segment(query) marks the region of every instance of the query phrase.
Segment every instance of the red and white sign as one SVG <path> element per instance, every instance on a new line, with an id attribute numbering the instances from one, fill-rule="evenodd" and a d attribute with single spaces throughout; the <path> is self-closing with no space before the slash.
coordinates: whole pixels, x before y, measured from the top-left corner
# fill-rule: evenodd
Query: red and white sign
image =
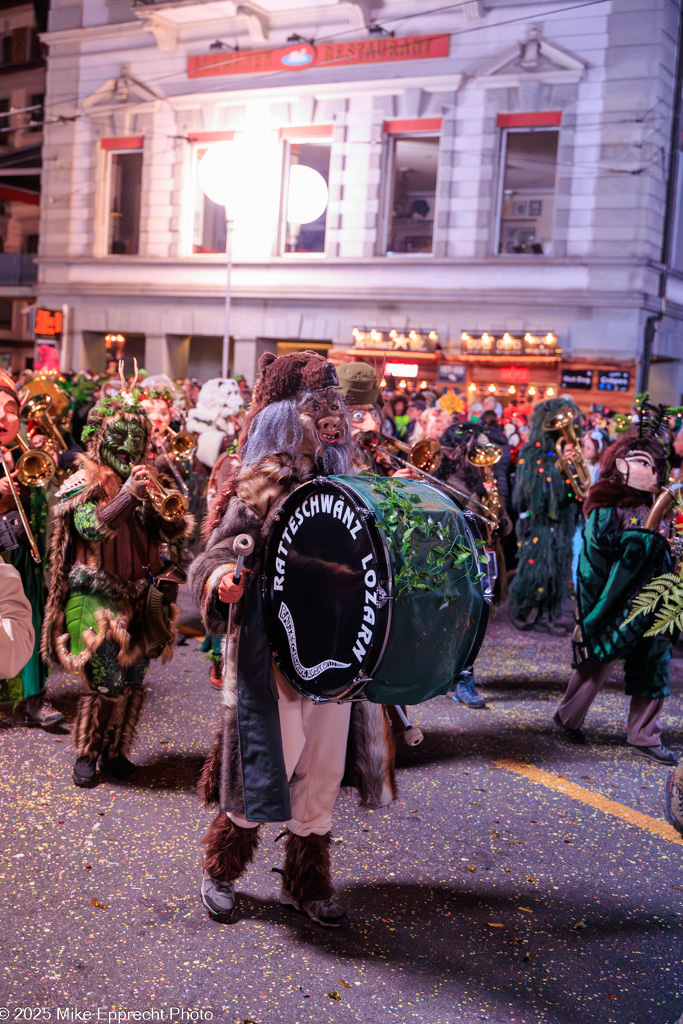
<path id="1" fill-rule="evenodd" d="M 392 38 L 384 37 L 348 42 L 313 44 L 297 42 L 280 49 L 242 51 L 226 54 L 215 53 L 189 57 L 187 74 L 191 78 L 249 74 L 290 70 L 300 70 L 312 67 L 321 68 L 360 64 L 369 64 L 431 59 L 449 56 L 450 36 L 446 34 Z"/>

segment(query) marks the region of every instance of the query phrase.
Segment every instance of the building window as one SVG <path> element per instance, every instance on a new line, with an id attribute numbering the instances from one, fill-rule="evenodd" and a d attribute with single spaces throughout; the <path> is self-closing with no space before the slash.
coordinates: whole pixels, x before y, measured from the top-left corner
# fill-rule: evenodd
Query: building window
<path id="1" fill-rule="evenodd" d="M 207 146 L 198 146 L 195 150 L 195 189 L 192 246 L 192 254 L 202 254 L 225 253 L 226 249 L 226 220 L 225 207 L 214 202 L 206 196 L 200 184 L 197 169 L 202 158 L 206 152 Z"/>
<path id="2" fill-rule="evenodd" d="M 503 137 L 499 226 L 497 253 L 504 255 L 552 255 L 553 221 L 559 131 L 534 129 L 521 130 L 505 128 Z"/>
<path id="3" fill-rule="evenodd" d="M 12 59 L 13 41 L 11 35 L 5 35 L 0 42 L 0 61 L 3 65 L 12 64 Z"/>
<path id="4" fill-rule="evenodd" d="M 29 130 L 34 132 L 42 130 L 44 118 L 44 93 L 31 95 L 30 104 L 31 107 L 36 107 L 37 109 L 31 110 L 29 114 Z"/>
<path id="5" fill-rule="evenodd" d="M 304 141 L 286 141 L 285 146 L 285 165 L 283 196 L 282 232 L 280 251 L 284 254 L 325 254 L 325 248 L 331 142 L 327 139 Z"/>
<path id="6" fill-rule="evenodd" d="M 385 237 L 383 251 L 388 254 L 401 253 L 432 253 L 433 243 L 439 149 L 440 137 L 409 134 L 404 136 L 390 136 L 387 167 L 388 194 Z"/>
<path id="7" fill-rule="evenodd" d="M 12 330 L 12 320 L 13 304 L 12 300 L 6 299 L 0 299 L 0 331 L 8 331 Z"/>
<path id="8" fill-rule="evenodd" d="M 143 150 L 127 150 L 120 152 L 109 152 L 109 188 L 107 253 L 112 254 L 137 255 L 139 245 L 139 232 Z"/>

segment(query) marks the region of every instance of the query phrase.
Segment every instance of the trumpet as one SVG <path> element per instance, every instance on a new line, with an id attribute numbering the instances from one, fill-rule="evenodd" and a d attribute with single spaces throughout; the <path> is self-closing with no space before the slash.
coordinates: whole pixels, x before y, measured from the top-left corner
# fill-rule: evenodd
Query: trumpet
<path id="1" fill-rule="evenodd" d="M 543 430 L 552 433 L 558 433 L 555 443 L 555 449 L 557 456 L 555 464 L 558 470 L 569 479 L 577 496 L 581 499 L 585 498 L 591 485 L 591 478 L 588 465 L 580 449 L 577 436 L 573 426 L 574 412 L 566 405 L 554 415 L 547 417 L 543 423 Z M 574 447 L 568 458 L 564 457 L 562 450 L 563 444 L 569 444 Z"/>
<path id="2" fill-rule="evenodd" d="M 13 481 L 1 448 L 0 449 L 0 463 L 5 473 L 16 508 L 29 545 L 31 557 L 35 563 L 40 564 L 42 561 L 38 547 L 20 498 Z"/>
<path id="3" fill-rule="evenodd" d="M 155 470 L 147 466 L 149 481 L 146 489 L 151 503 L 160 516 L 167 521 L 172 522 L 183 518 L 187 513 L 189 506 L 188 498 L 179 491 L 169 489 L 164 486 Z"/>
<path id="4" fill-rule="evenodd" d="M 493 518 L 488 508 L 481 502 L 450 484 L 447 484 L 415 463 L 410 462 L 414 469 L 442 490 L 454 495 L 459 502 L 467 506 L 474 506 L 481 511 L 477 512 L 471 509 L 473 515 L 489 527 L 496 528 L 498 524 L 498 520 Z M 381 446 L 380 442 L 388 442 L 397 450 L 406 451 L 409 455 L 412 450 L 408 445 L 374 431 L 367 431 L 358 435 L 357 439 L 362 448 L 369 450 L 376 450 L 390 456 L 394 461 L 405 462 L 395 452 Z M 429 444 L 429 448 L 433 451 L 433 458 L 437 459 L 436 468 L 440 465 L 442 458 L 442 447 L 435 439 L 427 438 L 413 446 Z"/>

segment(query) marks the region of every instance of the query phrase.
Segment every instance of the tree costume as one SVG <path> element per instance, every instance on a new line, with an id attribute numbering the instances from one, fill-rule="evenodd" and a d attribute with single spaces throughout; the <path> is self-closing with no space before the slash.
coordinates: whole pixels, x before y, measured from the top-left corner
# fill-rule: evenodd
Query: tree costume
<path id="1" fill-rule="evenodd" d="M 561 618 L 563 601 L 568 595 L 568 583 L 571 577 L 572 543 L 578 517 L 578 503 L 572 487 L 556 466 L 557 454 L 555 448 L 557 434 L 543 430 L 544 421 L 566 407 L 575 409 L 578 417 L 579 409 L 566 398 L 547 399 L 535 406 L 531 419 L 529 440 L 521 449 L 516 473 L 512 501 L 517 514 L 518 568 L 510 587 L 509 609 L 514 624 L 521 629 L 531 629 L 563 635 L 568 631 L 556 621 Z"/>
<path id="2" fill-rule="evenodd" d="M 284 499 L 298 486 L 320 473 L 350 472 L 354 448 L 334 366 L 314 352 L 300 352 L 278 358 L 267 352 L 259 361 L 261 373 L 240 441 L 241 461 L 204 551 L 193 563 L 188 580 L 209 632 L 225 634 L 230 605 L 219 596 L 224 593 L 234 605 L 239 629 L 234 686 L 226 675 L 222 727 L 203 770 L 200 791 L 206 803 L 221 808 L 205 835 L 206 852 L 203 863 L 202 901 L 214 920 L 229 921 L 235 904 L 234 885 L 256 852 L 259 822 L 287 822 L 287 834 L 281 901 L 303 911 L 323 925 L 337 926 L 345 915 L 333 897 L 330 867 L 331 815 L 344 774 L 351 709 L 350 704 L 316 704 L 298 694 L 283 678 L 272 660 L 263 622 L 260 567 L 272 521 Z M 224 588 L 233 575 L 236 560 L 232 545 L 238 534 L 248 534 L 255 542 L 245 591 Z"/>
<path id="3" fill-rule="evenodd" d="M 23 669 L 11 678 L 0 680 L 0 702 L 16 703 L 26 699 L 27 723 L 48 726 L 60 721 L 63 716 L 51 706 L 45 692 L 47 669 L 40 656 L 40 639 L 45 603 L 44 564 L 33 559 L 29 542 L 18 515 L 14 499 L 9 493 L 0 506 L 0 557 L 16 568 L 21 577 L 24 592 L 31 606 L 35 643 L 31 656 Z M 13 461 L 8 449 L 12 447 L 19 433 L 19 399 L 17 389 L 10 375 L 0 369 L 0 403 L 3 407 L 0 440 L 8 469 L 13 472 Z M 44 561 L 47 514 L 47 499 L 43 488 L 27 488 L 14 477 L 14 484 L 37 546 L 39 554 Z M 0 468 L 0 478 L 5 476 Z"/>
<path id="4" fill-rule="evenodd" d="M 88 689 L 79 699 L 73 734 L 77 755 L 73 778 L 77 786 L 92 786 L 98 782 L 97 761 L 101 755 L 103 768 L 124 779 L 135 770 L 128 757 L 142 709 L 144 677 L 151 659 L 160 656 L 164 662 L 172 656 L 175 640 L 174 620 L 177 585 L 184 577 L 175 566 L 164 566 L 161 546 L 182 536 L 193 525 L 190 516 L 169 522 L 162 518 L 146 493 L 144 466 L 151 426 L 135 390 L 101 400 L 93 409 L 83 435 L 88 451 L 78 459 L 79 469 L 60 489 L 50 553 L 52 577 L 43 633 L 43 651 L 47 661 L 68 671 L 78 673 Z"/>
<path id="5" fill-rule="evenodd" d="M 587 519 L 577 575 L 577 628 L 574 635 L 574 670 L 554 720 L 569 740 L 584 742 L 581 725 L 588 710 L 618 659 L 625 659 L 625 693 L 631 697 L 627 741 L 637 751 L 662 763 L 676 764 L 674 756 L 661 745 L 659 719 L 662 702 L 669 693 L 670 638 L 665 636 L 645 637 L 654 619 L 654 613 L 631 616 L 634 599 L 653 578 L 671 570 L 674 562 L 666 537 L 643 526 L 665 474 L 665 449 L 659 440 L 648 436 L 623 440 L 607 451 L 600 480 L 590 488 L 585 504 Z"/>

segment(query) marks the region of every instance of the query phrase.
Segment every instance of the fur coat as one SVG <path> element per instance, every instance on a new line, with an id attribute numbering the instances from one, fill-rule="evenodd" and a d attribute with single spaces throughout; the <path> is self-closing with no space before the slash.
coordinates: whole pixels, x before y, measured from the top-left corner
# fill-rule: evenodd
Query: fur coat
<path id="1" fill-rule="evenodd" d="M 84 681 L 89 682 L 83 669 L 105 639 L 112 639 L 119 647 L 118 661 L 123 666 L 132 665 L 142 657 L 140 624 L 143 619 L 149 582 L 138 573 L 125 572 L 118 563 L 117 571 L 113 571 L 112 558 L 107 559 L 107 544 L 119 531 L 109 531 L 99 523 L 99 532 L 105 536 L 102 542 L 84 540 L 74 526 L 74 509 L 89 501 L 102 508 L 120 493 L 123 482 L 113 470 L 85 454 L 79 458 L 80 469 L 65 482 L 58 495 L 61 499 L 54 511 L 55 524 L 50 545 L 51 581 L 42 634 L 42 655 L 47 662 L 71 672 L 79 672 Z M 144 540 L 144 548 L 155 572 L 160 564 L 159 549 L 163 542 L 183 536 L 195 525 L 189 516 L 177 523 L 164 522 L 146 501 L 138 504 L 131 518 L 129 533 L 134 529 Z M 75 588 L 102 595 L 108 604 L 97 611 L 97 629 L 86 629 L 83 635 L 83 649 L 77 656 L 71 653 L 72 638 L 66 630 L 65 606 L 70 593 Z M 174 651 L 176 606 L 167 602 L 169 637 L 161 653 L 162 662 L 169 660 Z M 118 539 L 124 547 L 130 547 L 129 537 Z"/>
<path id="2" fill-rule="evenodd" d="M 221 578 L 236 565 L 233 544 L 236 536 L 244 532 L 253 538 L 255 548 L 246 565 L 250 571 L 244 596 L 233 609 L 238 643 L 227 643 L 226 659 L 235 658 L 236 666 L 226 665 L 221 727 L 200 779 L 200 794 L 208 805 L 219 804 L 222 810 L 242 813 L 251 821 L 284 821 L 291 816 L 279 725 L 278 702 L 271 683 L 271 656 L 263 624 L 260 579 L 263 555 L 273 518 L 289 493 L 315 475 L 314 463 L 308 457 L 276 454 L 256 465 L 241 466 L 232 483 L 230 499 L 209 537 L 205 551 L 193 561 L 188 581 L 208 631 L 224 636 L 229 609 L 217 596 Z M 345 784 L 356 785 L 363 800 L 373 807 L 383 806 L 395 798 L 394 755 L 390 729 L 382 706 L 363 701 L 353 704 Z"/>

